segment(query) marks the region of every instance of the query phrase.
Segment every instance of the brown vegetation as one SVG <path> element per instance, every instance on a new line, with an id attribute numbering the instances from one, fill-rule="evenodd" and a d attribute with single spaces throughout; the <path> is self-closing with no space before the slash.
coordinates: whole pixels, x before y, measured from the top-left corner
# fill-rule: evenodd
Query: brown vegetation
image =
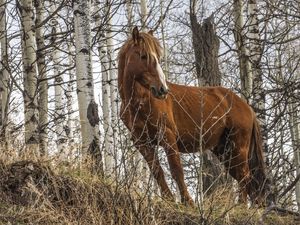
<path id="1" fill-rule="evenodd" d="M 68 175 L 61 167 L 55 167 L 48 163 L 29 161 L 18 161 L 7 164 L 0 162 L 0 224 L 119 224 L 280 224 L 296 224 L 294 218 L 281 216 L 271 213 L 262 219 L 263 209 L 248 209 L 243 205 L 234 205 L 230 196 L 226 196 L 226 191 L 222 193 L 216 193 L 218 197 L 211 196 L 207 198 L 205 211 L 201 214 L 195 209 L 188 208 L 159 200 L 142 198 L 126 189 L 121 190 L 114 187 L 114 185 L 108 185 L 96 176 L 90 174 L 83 169 L 78 169 L 68 170 Z"/>

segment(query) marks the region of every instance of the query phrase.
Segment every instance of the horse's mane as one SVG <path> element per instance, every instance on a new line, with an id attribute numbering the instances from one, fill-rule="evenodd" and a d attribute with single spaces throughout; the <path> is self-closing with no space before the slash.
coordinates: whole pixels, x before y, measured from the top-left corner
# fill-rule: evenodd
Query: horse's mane
<path id="1" fill-rule="evenodd" d="M 137 41 L 132 38 L 131 38 L 125 42 L 125 43 L 121 48 L 119 54 L 119 60 L 129 49 L 135 45 L 136 45 L 139 47 L 140 51 L 145 53 L 148 54 L 155 54 L 158 58 L 159 59 L 162 55 L 162 48 L 157 38 L 156 38 L 151 34 L 143 32 L 141 32 L 140 34 L 139 32 L 139 37 Z"/>

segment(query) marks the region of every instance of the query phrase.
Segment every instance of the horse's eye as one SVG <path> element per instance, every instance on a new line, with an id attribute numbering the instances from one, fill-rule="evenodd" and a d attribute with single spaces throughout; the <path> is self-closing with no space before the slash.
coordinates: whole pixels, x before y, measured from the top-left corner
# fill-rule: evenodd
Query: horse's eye
<path id="1" fill-rule="evenodd" d="M 146 54 L 142 54 L 144 55 L 141 55 L 141 59 L 143 60 L 147 60 L 147 58 L 148 58 Z"/>

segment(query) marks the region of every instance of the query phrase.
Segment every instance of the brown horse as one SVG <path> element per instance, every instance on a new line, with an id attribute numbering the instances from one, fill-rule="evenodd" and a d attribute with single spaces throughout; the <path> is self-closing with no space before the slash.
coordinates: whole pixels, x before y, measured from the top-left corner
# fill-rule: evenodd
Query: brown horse
<path id="1" fill-rule="evenodd" d="M 184 175 L 179 153 L 193 153 L 207 149 L 212 150 L 225 165 L 230 174 L 239 182 L 242 200 L 246 202 L 248 194 L 252 202 L 264 201 L 269 187 L 265 172 L 265 167 L 263 156 L 260 129 L 255 114 L 247 103 L 231 91 L 222 87 L 205 87 L 201 88 L 176 84 L 167 82 L 159 61 L 162 55 L 162 50 L 158 41 L 151 32 L 147 33 L 139 32 L 135 26 L 131 38 L 125 42 L 119 53 L 118 76 L 118 86 L 122 101 L 120 115 L 123 121 L 131 133 L 135 145 L 145 159 L 161 190 L 162 195 L 170 200 L 174 198 L 166 182 L 163 171 L 155 151 L 155 146 L 162 146 L 166 153 L 172 176 L 178 185 L 183 203 L 190 205 L 194 204 L 184 181 Z"/>

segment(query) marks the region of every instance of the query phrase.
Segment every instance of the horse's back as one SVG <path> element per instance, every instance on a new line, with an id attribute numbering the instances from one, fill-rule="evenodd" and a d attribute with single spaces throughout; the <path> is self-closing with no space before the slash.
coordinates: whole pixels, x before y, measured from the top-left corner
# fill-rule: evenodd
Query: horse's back
<path id="1" fill-rule="evenodd" d="M 169 84 L 172 99 L 173 115 L 179 136 L 183 143 L 194 143 L 194 145 L 198 145 L 199 134 L 202 133 L 205 145 L 205 148 L 210 148 L 218 144 L 218 141 L 224 133 L 225 129 L 232 130 L 247 129 L 252 126 L 252 110 L 248 104 L 242 99 L 230 90 L 226 88 L 217 86 L 215 87 L 195 87 L 173 84 Z"/>
<path id="2" fill-rule="evenodd" d="M 225 117 L 231 116 L 232 111 L 233 113 L 239 112 L 246 114 L 252 114 L 252 110 L 250 106 L 241 98 L 229 89 L 220 86 L 210 87 L 200 87 L 188 86 L 173 84 L 169 84 L 170 88 L 170 92 L 172 97 L 173 103 L 173 107 L 175 111 L 184 111 L 186 115 L 189 111 L 191 117 L 195 112 L 198 118 L 201 114 L 203 118 L 213 117 L 213 114 L 221 114 Z M 194 120 L 197 118 L 193 118 Z"/>

